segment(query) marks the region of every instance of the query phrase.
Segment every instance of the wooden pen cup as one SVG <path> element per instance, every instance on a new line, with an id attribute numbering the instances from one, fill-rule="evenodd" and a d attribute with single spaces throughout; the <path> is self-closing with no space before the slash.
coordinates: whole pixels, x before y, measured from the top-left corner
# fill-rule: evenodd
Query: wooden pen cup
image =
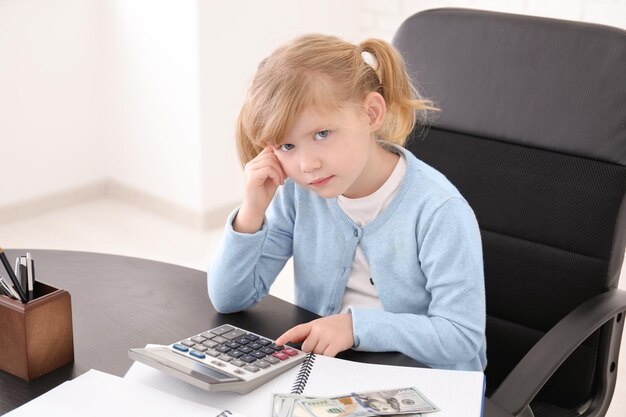
<path id="1" fill-rule="evenodd" d="M 34 291 L 34 300 L 24 303 L 0 294 L 0 369 L 25 380 L 29 381 L 74 361 L 74 354 L 71 307 L 71 296 L 67 291 L 50 286 L 36 281 Z"/>

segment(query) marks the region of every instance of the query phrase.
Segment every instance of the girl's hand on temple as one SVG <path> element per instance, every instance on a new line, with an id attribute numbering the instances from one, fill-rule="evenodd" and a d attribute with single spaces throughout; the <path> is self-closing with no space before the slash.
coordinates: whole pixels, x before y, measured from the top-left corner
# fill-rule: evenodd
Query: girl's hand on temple
<path id="1" fill-rule="evenodd" d="M 245 185 L 242 205 L 233 224 L 234 229 L 238 232 L 245 233 L 256 233 L 261 227 L 266 210 L 273 198 L 278 187 L 283 184 L 287 177 L 277 157 L 275 156 L 273 148 L 268 146 L 252 160 L 246 164 L 244 171 L 245 173 Z"/>
<path id="2" fill-rule="evenodd" d="M 302 324 L 292 328 L 276 339 L 276 344 L 280 346 L 288 342 L 299 343 L 303 341 L 301 351 L 330 356 L 335 356 L 340 352 L 351 348 L 354 344 L 354 337 L 352 327 L 352 319 L 351 314 L 338 314 L 314 320 L 308 323 Z"/>

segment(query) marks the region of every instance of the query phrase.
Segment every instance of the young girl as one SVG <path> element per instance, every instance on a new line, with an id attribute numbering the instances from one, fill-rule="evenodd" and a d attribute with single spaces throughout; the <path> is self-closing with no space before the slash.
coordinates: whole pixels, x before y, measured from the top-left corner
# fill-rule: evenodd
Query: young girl
<path id="1" fill-rule="evenodd" d="M 357 46 L 332 36 L 305 35 L 280 48 L 260 63 L 239 116 L 237 136 L 238 151 L 245 168 L 245 189 L 241 206 L 228 218 L 225 234 L 208 274 L 209 295 L 216 310 L 225 313 L 247 309 L 266 296 L 275 279 L 289 258 L 294 257 L 295 304 L 325 317 L 292 328 L 275 340 L 278 344 L 302 342 L 302 350 L 331 356 L 350 348 L 369 351 L 399 351 L 431 367 L 482 371 L 486 364 L 484 279 L 479 229 L 470 206 L 444 176 L 401 147 L 414 126 L 417 117 L 434 108 L 413 90 L 399 53 L 385 41 L 370 39 Z M 369 53 L 369 64 L 363 57 Z"/>

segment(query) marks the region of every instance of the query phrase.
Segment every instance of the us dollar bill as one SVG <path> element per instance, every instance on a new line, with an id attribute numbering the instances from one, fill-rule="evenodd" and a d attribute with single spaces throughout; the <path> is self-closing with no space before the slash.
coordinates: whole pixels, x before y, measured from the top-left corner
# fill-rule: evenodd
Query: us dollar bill
<path id="1" fill-rule="evenodd" d="M 438 407 L 429 400 L 416 388 L 412 387 L 392 390 L 355 393 L 346 396 L 329 398 L 300 400 L 298 402 L 304 409 L 310 413 L 310 417 L 367 417 L 371 416 L 416 415 L 438 411 Z"/>
<path id="2" fill-rule="evenodd" d="M 379 416 L 423 417 L 423 413 L 439 411 L 438 407 L 425 397 L 420 391 L 413 387 L 399 389 L 372 391 L 330 398 L 324 397 L 316 397 L 288 394 L 275 394 L 273 400 L 272 417 L 356 417 Z"/>
<path id="3" fill-rule="evenodd" d="M 322 397 L 315 397 L 290 394 L 274 394 L 273 400 L 272 417 L 312 417 L 310 413 L 301 406 L 300 401 L 307 400 L 319 399 Z"/>

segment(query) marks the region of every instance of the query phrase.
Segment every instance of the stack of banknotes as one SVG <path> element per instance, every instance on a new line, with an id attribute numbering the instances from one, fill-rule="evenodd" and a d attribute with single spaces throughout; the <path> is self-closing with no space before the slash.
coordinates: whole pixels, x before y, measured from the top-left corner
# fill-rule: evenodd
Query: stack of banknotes
<path id="1" fill-rule="evenodd" d="M 439 411 L 438 407 L 425 397 L 420 391 L 413 387 L 399 389 L 354 393 L 343 396 L 327 398 L 288 394 L 274 394 L 273 403 L 272 417 L 354 417 L 387 416 L 419 417 L 426 413 Z"/>

